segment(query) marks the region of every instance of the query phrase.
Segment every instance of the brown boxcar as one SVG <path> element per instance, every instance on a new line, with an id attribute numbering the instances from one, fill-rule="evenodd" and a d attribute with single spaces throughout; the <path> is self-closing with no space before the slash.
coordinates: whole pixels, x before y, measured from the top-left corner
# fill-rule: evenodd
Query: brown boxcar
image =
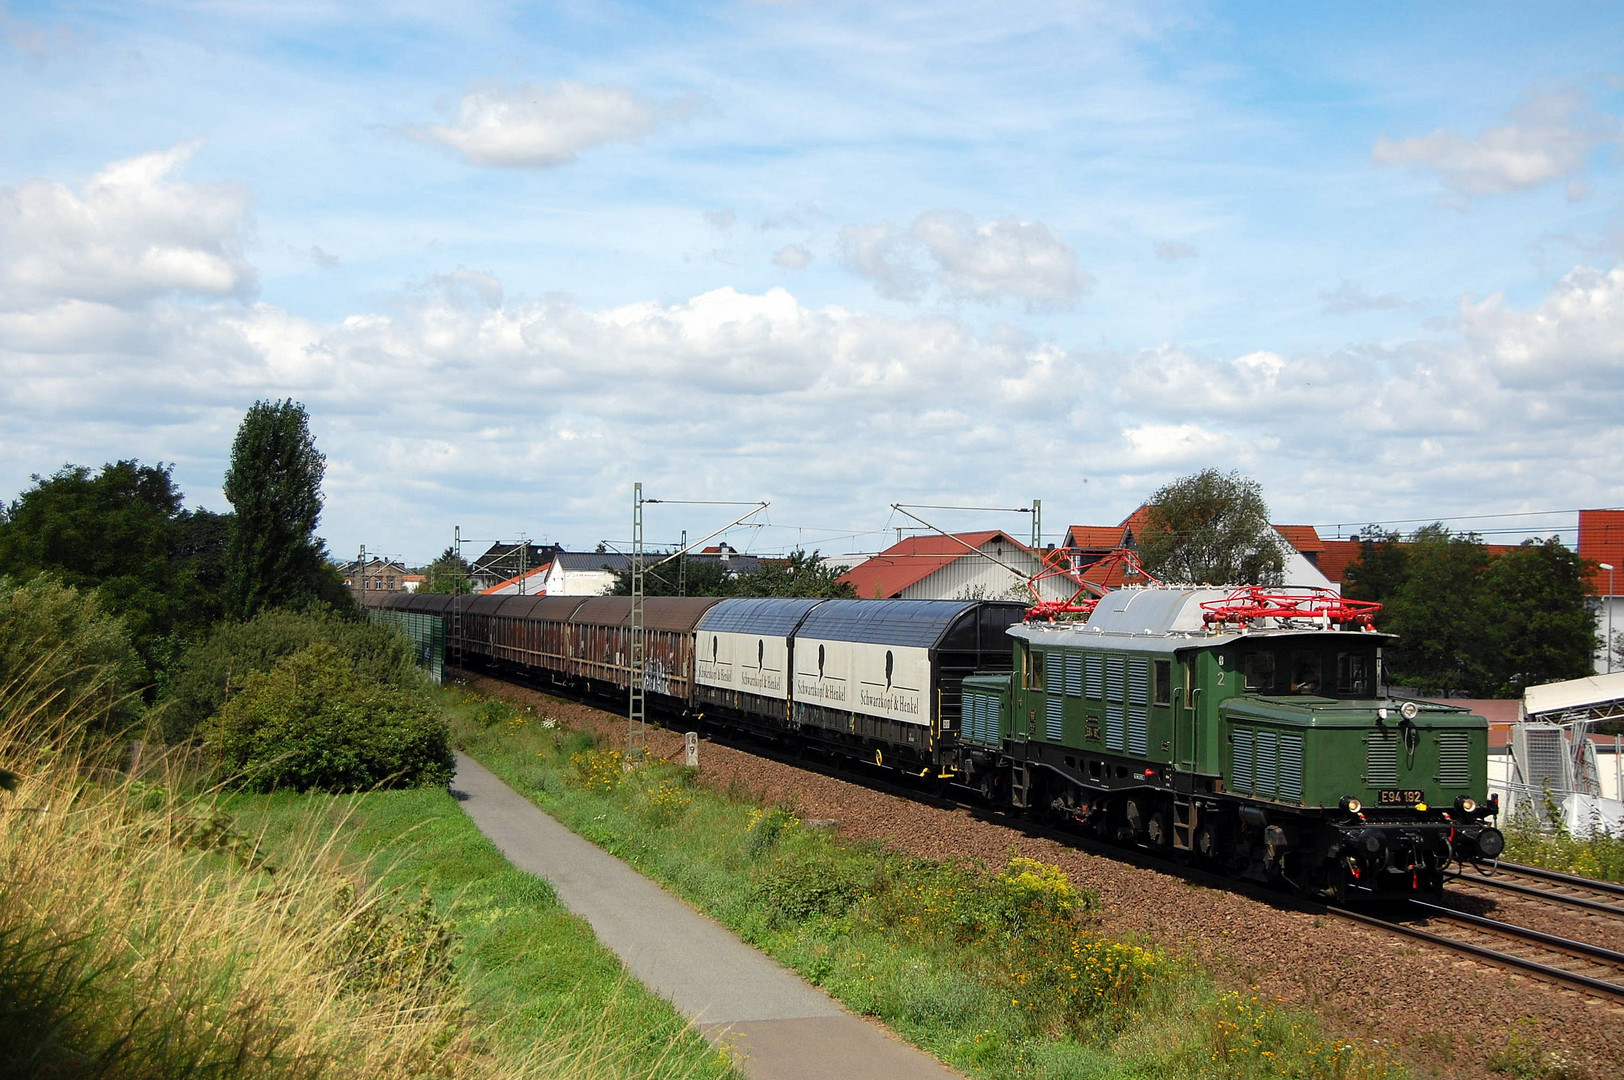
<path id="1" fill-rule="evenodd" d="M 688 702 L 692 692 L 694 629 L 702 615 L 719 601 L 713 597 L 652 597 L 644 602 L 644 691 Z M 628 689 L 631 602 L 629 597 L 594 597 L 582 604 L 569 619 L 572 673 L 580 679 L 616 689 Z"/>
<path id="2" fill-rule="evenodd" d="M 565 681 L 572 672 L 568 632 L 568 620 L 588 598 L 567 596 L 525 596 L 507 598 L 494 614 L 494 636 L 490 653 L 491 659 L 560 681 Z"/>

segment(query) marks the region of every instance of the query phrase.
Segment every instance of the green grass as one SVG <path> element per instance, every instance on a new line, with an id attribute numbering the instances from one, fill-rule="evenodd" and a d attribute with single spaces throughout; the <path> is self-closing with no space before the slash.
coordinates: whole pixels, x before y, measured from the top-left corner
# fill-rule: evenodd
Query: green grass
<path id="1" fill-rule="evenodd" d="M 715 792 L 696 786 L 689 770 L 652 762 L 628 771 L 617 751 L 596 749 L 587 733 L 563 730 L 535 711 L 515 709 L 447 688 L 455 741 L 523 794 L 574 830 L 625 860 L 862 1013 L 879 1018 L 905 1037 L 973 1076 L 1054 1078 L 1233 1077 L 1375 1078 L 1404 1076 L 1404 1069 L 1378 1049 L 1326 1038 L 1313 1015 L 1242 994 L 1222 992 L 1206 973 L 1147 944 L 1104 939 L 1091 914 L 1094 898 L 1070 886 L 1058 869 L 1022 860 L 1000 867 L 911 859 L 868 845 L 848 844 L 799 822 L 793 806 L 760 807 L 742 792 Z"/>
<path id="2" fill-rule="evenodd" d="M 304 844 L 312 833 L 329 835 L 342 860 L 361 869 L 383 889 L 396 891 L 404 903 L 426 898 L 454 929 L 456 948 L 454 964 L 477 1024 L 488 1024 L 493 1052 L 520 1062 L 541 1045 L 570 1074 L 615 1077 L 736 1077 L 721 1055 L 696 1035 L 674 1009 L 625 975 L 616 957 L 598 943 L 587 924 L 561 907 L 549 883 L 511 867 L 444 789 L 416 789 L 347 796 L 284 793 L 234 796 L 225 805 L 241 830 L 260 837 L 262 852 L 274 862 L 278 849 Z"/>
<path id="3" fill-rule="evenodd" d="M 1586 838 L 1575 837 L 1564 829 L 1549 831 L 1514 821 L 1507 825 L 1504 858 L 1510 861 L 1617 883 L 1624 883 L 1624 833 L 1598 830 Z"/>

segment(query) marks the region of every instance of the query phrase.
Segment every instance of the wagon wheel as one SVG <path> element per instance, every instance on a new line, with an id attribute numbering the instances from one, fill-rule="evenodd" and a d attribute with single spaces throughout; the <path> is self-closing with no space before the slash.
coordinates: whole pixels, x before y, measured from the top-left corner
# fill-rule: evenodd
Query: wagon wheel
<path id="1" fill-rule="evenodd" d="M 1169 835 L 1167 815 L 1164 810 L 1157 810 L 1150 815 L 1146 825 L 1146 838 L 1148 846 L 1154 849 L 1162 849 L 1168 846 L 1169 840 Z"/>

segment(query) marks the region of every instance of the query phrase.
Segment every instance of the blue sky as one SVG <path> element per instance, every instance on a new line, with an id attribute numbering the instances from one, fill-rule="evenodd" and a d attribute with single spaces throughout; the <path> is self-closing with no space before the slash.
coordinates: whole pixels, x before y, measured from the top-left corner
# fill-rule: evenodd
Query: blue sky
<path id="1" fill-rule="evenodd" d="M 304 400 L 330 467 L 322 532 L 332 546 L 430 558 L 459 522 L 472 537 L 545 537 L 576 546 L 625 537 L 632 480 L 664 498 L 770 498 L 772 527 L 734 536 L 739 547 L 873 550 L 897 501 L 1012 506 L 1043 498 L 1047 527 L 1118 521 L 1162 482 L 1210 465 L 1259 478 L 1279 521 L 1334 523 L 1624 505 L 1624 119 L 1624 8 L 1594 3 L 1384 5 L 804 3 L 476 5 L 309 3 L 9 4 L 0 18 L 0 494 L 66 462 L 167 461 L 193 503 L 221 507 L 219 487 L 234 424 L 257 397 Z M 712 511 L 666 508 L 650 534 L 714 528 Z M 951 514 L 946 524 L 1026 528 L 1020 521 Z"/>

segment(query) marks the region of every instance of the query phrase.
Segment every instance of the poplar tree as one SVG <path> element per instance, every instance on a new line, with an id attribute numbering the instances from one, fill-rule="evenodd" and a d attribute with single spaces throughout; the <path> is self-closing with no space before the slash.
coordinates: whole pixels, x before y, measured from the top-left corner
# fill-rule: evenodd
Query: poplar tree
<path id="1" fill-rule="evenodd" d="M 326 459 L 315 447 L 304 406 L 289 399 L 279 402 L 257 401 L 244 417 L 234 441 L 223 491 L 234 508 L 226 556 L 227 602 L 230 614 L 243 620 L 269 607 L 302 605 L 328 595 L 322 544 L 313 534 L 322 508 L 321 486 Z"/>

